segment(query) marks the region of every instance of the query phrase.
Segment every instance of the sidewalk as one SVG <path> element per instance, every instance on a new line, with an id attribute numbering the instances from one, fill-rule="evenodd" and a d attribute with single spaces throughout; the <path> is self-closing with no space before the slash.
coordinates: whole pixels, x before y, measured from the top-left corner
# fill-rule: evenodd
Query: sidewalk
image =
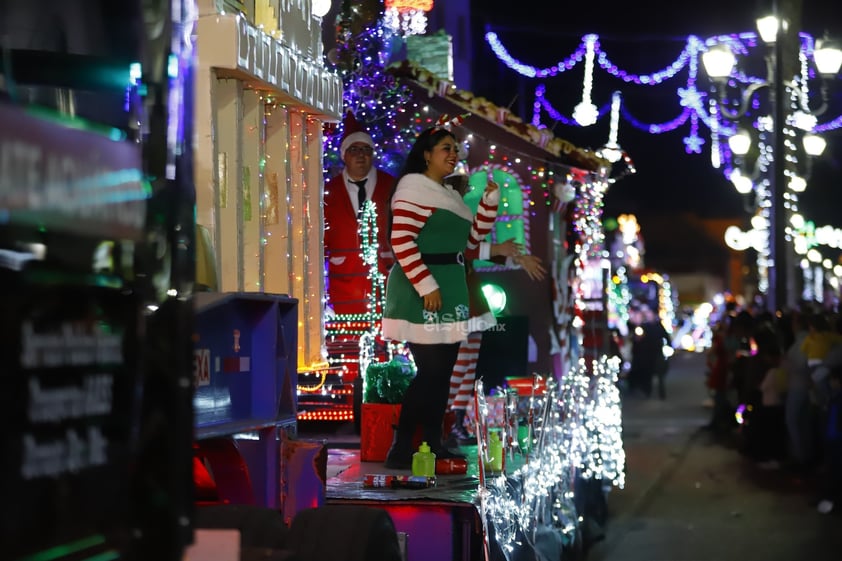
<path id="1" fill-rule="evenodd" d="M 762 471 L 738 453 L 732 444 L 713 439 L 707 432 L 699 430 L 709 419 L 710 411 L 700 406 L 706 394 L 703 384 L 702 355 L 679 353 L 675 357 L 668 380 L 667 401 L 629 398 L 624 403 L 624 437 L 627 460 L 626 487 L 608 495 L 609 519 L 605 540 L 591 548 L 588 561 L 735 561 L 739 560 L 790 561 L 801 558 L 819 561 L 842 560 L 842 517 L 818 514 L 812 504 L 811 487 L 782 471 Z"/>

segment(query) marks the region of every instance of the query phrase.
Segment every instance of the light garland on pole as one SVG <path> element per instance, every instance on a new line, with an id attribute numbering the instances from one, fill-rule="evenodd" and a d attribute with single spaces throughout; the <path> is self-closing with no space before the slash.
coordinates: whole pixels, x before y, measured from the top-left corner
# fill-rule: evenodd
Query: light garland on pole
<path id="1" fill-rule="evenodd" d="M 691 133 L 683 139 L 687 154 L 701 154 L 705 140 L 697 133 L 701 122 L 710 129 L 712 167 L 721 169 L 741 192 L 755 190 L 756 215 L 767 223 L 765 230 L 774 236 L 781 236 L 784 244 L 792 242 L 793 231 L 777 214 L 797 212 L 799 195 L 807 185 L 805 176 L 793 168 L 799 161 L 799 148 L 794 141 L 796 135 L 806 136 L 810 146 L 809 157 L 821 152 L 823 141 L 815 135 L 842 127 L 842 114 L 819 124 L 818 118 L 827 108 L 826 80 L 822 81 L 822 107 L 813 111 L 809 105 L 811 90 L 809 82 L 814 76 L 810 61 L 820 62 L 826 55 L 839 61 L 842 51 L 831 51 L 831 41 L 816 41 L 807 33 L 798 33 L 798 73 L 781 88 L 779 104 L 787 103 L 780 129 L 782 140 L 779 145 L 774 142 L 776 127 L 760 117 L 754 122 L 759 134 L 758 174 L 762 179 L 754 185 L 751 177 L 739 171 L 741 161 L 721 138 L 731 138 L 737 131 L 735 119 L 745 113 L 753 92 L 770 84 L 769 78 L 756 77 L 737 70 L 725 74 L 729 88 L 743 90 L 745 94 L 740 108 L 717 103 L 714 95 L 700 92 L 696 86 L 700 57 L 717 54 L 734 62 L 737 56 L 745 57 L 768 40 L 761 41 L 757 32 L 713 36 L 703 40 L 691 35 L 674 62 L 651 74 L 632 74 L 616 66 L 600 46 L 597 35 L 587 34 L 571 55 L 548 67 L 534 67 L 512 56 L 495 32 L 487 32 L 486 40 L 497 57 L 512 70 L 526 77 L 543 79 L 555 77 L 585 60 L 582 102 L 575 108 L 572 120 L 553 107 L 547 98 L 545 84 L 536 85 L 532 124 L 541 125 L 541 111 L 546 112 L 552 120 L 568 125 L 585 126 L 591 124 L 608 112 L 605 106 L 598 109 L 591 103 L 593 60 L 609 74 L 628 83 L 640 85 L 658 85 L 687 69 L 687 86 L 677 90 L 681 113 L 673 119 L 660 123 L 646 123 L 634 117 L 623 104 L 621 115 L 634 126 L 651 134 L 662 134 L 676 129 L 689 121 Z M 766 295 L 770 289 L 769 271 L 775 271 L 775 255 L 784 264 L 784 250 L 767 242 L 758 252 L 758 289 Z M 773 168 L 784 193 L 778 195 L 770 174 Z M 758 101 L 754 100 L 751 111 L 759 111 Z M 765 22 L 778 24 L 774 17 Z M 775 285 L 787 283 L 776 278 Z M 594 110 L 583 113 L 585 106 Z M 776 156 L 787 163 L 776 162 Z M 782 295 L 775 295 L 774 300 L 780 300 Z"/>

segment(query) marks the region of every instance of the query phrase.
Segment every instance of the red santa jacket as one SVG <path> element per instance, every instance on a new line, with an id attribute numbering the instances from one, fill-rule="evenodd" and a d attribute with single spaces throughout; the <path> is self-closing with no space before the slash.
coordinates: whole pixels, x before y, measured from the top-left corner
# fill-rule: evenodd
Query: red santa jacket
<path id="1" fill-rule="evenodd" d="M 329 303 L 337 314 L 365 313 L 372 284 L 368 276 L 369 271 L 362 261 L 358 220 L 348 193 L 343 175 L 339 174 L 325 184 L 324 215 L 325 223 L 324 246 L 327 263 Z M 377 170 L 375 187 L 371 200 L 376 204 L 379 248 L 379 271 L 385 276 L 393 264 L 394 259 L 388 239 L 388 199 L 396 178 L 385 172 Z"/>

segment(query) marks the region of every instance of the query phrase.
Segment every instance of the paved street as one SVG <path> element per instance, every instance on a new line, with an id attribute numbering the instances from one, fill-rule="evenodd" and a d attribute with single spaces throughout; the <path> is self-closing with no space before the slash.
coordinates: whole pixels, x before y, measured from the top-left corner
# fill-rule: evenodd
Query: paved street
<path id="1" fill-rule="evenodd" d="M 741 560 L 788 561 L 799 559 L 836 561 L 842 558 L 842 516 L 818 514 L 812 504 L 812 484 L 780 471 L 762 471 L 738 453 L 732 443 L 716 441 L 707 433 L 698 429 L 707 422 L 710 412 L 701 405 L 707 391 L 703 385 L 703 355 L 680 352 L 675 358 L 668 376 L 667 401 L 627 398 L 624 404 L 624 431 L 627 460 L 626 487 L 608 494 L 609 518 L 605 540 L 595 545 L 588 554 L 588 561 L 733 561 Z"/>

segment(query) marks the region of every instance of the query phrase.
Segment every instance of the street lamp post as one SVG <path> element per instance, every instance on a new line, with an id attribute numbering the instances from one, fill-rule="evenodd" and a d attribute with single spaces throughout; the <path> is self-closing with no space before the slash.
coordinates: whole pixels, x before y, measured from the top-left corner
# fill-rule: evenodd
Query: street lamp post
<path id="1" fill-rule="evenodd" d="M 804 131 L 805 151 L 810 159 L 822 145 L 822 139 L 810 134 L 816 122 L 815 116 L 824 110 L 827 92 L 824 83 L 821 89 L 823 107 L 814 111 L 808 107 L 806 81 L 809 74 L 806 69 L 806 49 L 801 46 L 797 28 L 800 20 L 801 0 L 779 0 L 774 3 L 774 15 L 758 19 L 758 29 L 767 49 L 765 80 L 748 81 L 743 87 L 740 103 L 736 109 L 726 103 L 726 85 L 738 60 L 726 41 L 710 47 L 703 55 L 703 65 L 716 86 L 722 116 L 737 122 L 750 111 L 760 111 L 758 101 L 751 105 L 752 99 L 759 90 L 769 88 L 766 117 L 759 115 L 754 122 L 765 139 L 765 151 L 758 155 L 758 165 L 763 180 L 760 186 L 753 186 L 753 174 L 733 172 L 731 177 L 740 193 L 757 192 L 757 211 L 765 218 L 766 240 L 759 253 L 758 264 L 762 290 L 765 294 L 767 307 L 773 311 L 793 306 L 795 302 L 795 288 L 791 280 L 794 269 L 791 229 L 788 220 L 797 203 L 796 191 L 803 190 L 805 181 L 794 168 L 795 139 L 799 130 Z M 819 41 L 814 50 L 813 61 L 823 79 L 836 74 L 842 61 L 842 50 L 835 49 L 827 42 Z M 749 151 L 750 135 L 743 128 L 728 140 L 732 152 L 739 157 Z"/>
<path id="2" fill-rule="evenodd" d="M 775 28 L 775 39 L 773 47 L 773 73 L 771 77 L 774 85 L 771 102 L 774 109 L 773 116 L 773 174 L 770 186 L 771 206 L 769 211 L 770 253 L 771 271 L 767 296 L 767 307 L 773 311 L 795 305 L 790 277 L 792 261 L 789 254 L 786 239 L 787 220 L 789 204 L 786 197 L 786 164 L 784 157 L 786 150 L 787 113 L 785 101 L 787 90 L 784 80 L 784 71 L 788 62 L 784 57 L 790 50 L 786 49 L 792 36 L 791 26 L 786 23 L 793 21 L 792 14 L 783 14 L 781 2 L 776 0 L 774 4 Z M 792 7 L 797 3 L 783 1 L 784 6 Z"/>

